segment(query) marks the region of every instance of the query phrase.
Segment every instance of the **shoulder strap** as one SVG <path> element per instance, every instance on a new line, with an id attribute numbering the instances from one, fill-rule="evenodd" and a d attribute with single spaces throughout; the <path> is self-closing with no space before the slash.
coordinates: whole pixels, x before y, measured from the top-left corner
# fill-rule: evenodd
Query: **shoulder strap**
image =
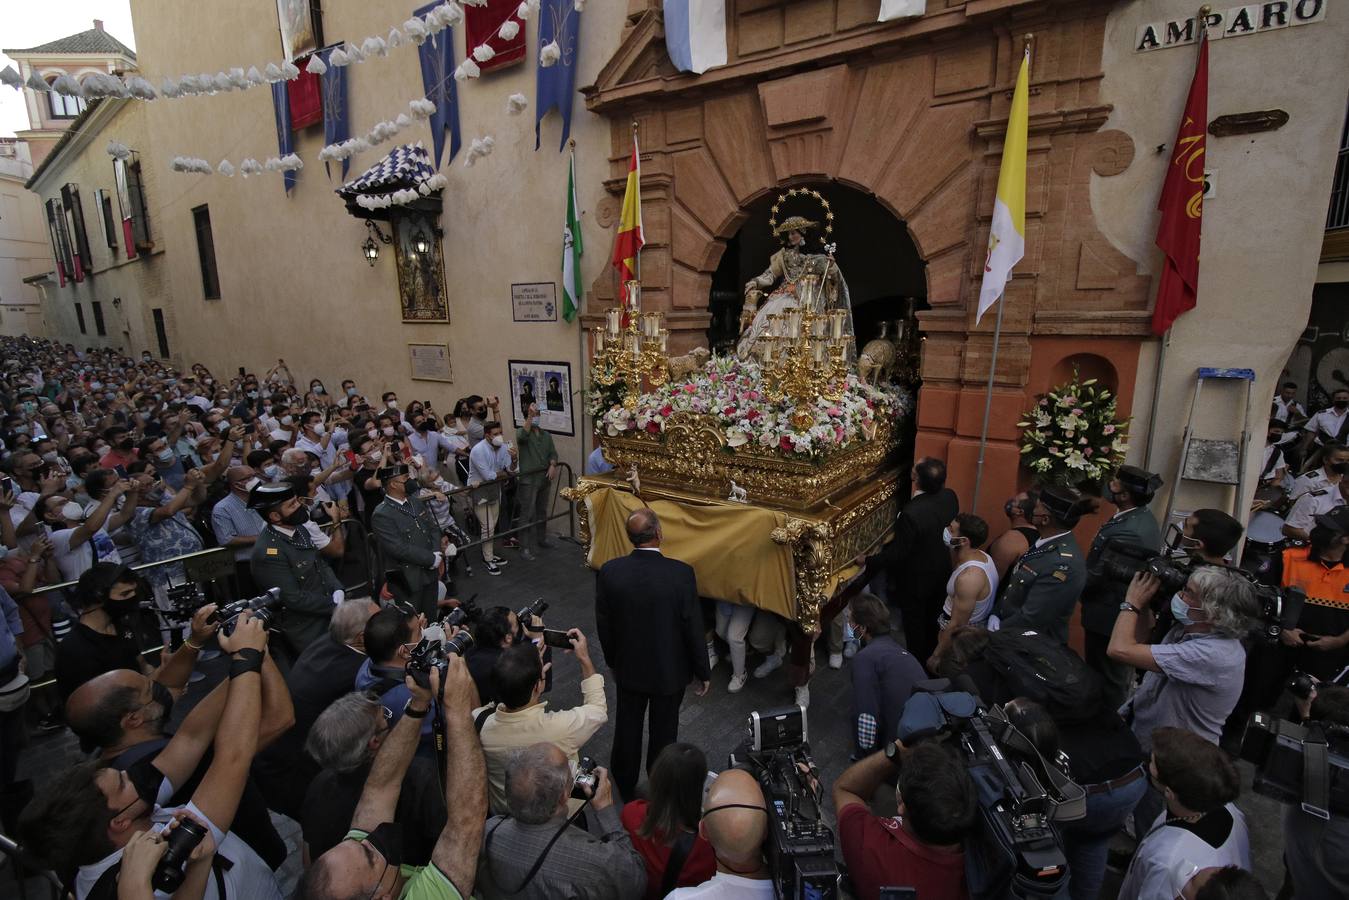
<path id="1" fill-rule="evenodd" d="M 495 711 L 495 704 L 490 704 L 479 711 L 475 718 L 474 723 L 475 731 L 481 733 L 486 721 Z"/>
<path id="2" fill-rule="evenodd" d="M 1275 446 L 1259 476 L 1259 481 L 1263 481 L 1267 479 L 1275 468 L 1276 463 L 1281 457 L 1281 452 L 1277 446 Z M 1349 422 L 1349 416 L 1346 416 L 1346 422 Z"/>
<path id="3" fill-rule="evenodd" d="M 660 896 L 665 897 L 674 890 L 683 867 L 694 843 L 695 834 L 691 832 L 682 832 L 673 846 L 663 876 Z"/>
<path id="4" fill-rule="evenodd" d="M 120 871 L 121 861 L 119 860 L 103 872 L 86 895 L 86 900 L 116 900 L 118 893 L 117 881 Z"/>
<path id="5" fill-rule="evenodd" d="M 1344 443 L 1348 434 L 1349 436 L 1349 413 L 1344 418 L 1334 440 L 1339 443 Z"/>

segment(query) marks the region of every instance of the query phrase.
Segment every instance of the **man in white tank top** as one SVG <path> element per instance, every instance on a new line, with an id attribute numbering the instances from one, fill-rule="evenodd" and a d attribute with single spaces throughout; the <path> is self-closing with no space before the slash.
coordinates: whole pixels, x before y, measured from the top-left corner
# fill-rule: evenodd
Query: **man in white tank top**
<path id="1" fill-rule="evenodd" d="M 953 571 L 947 583 L 947 597 L 938 621 L 940 631 L 937 649 L 927 661 L 928 671 L 934 671 L 949 642 L 949 634 L 955 628 L 967 625 L 987 627 L 996 597 L 998 582 L 997 568 L 990 555 L 980 549 L 988 540 L 988 526 L 979 516 L 962 512 L 956 516 L 944 531 L 943 539 L 951 554 Z"/>

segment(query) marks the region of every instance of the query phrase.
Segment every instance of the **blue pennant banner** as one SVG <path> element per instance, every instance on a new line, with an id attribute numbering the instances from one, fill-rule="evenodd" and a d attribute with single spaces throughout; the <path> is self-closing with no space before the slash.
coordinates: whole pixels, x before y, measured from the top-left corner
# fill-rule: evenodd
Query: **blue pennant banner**
<path id="1" fill-rule="evenodd" d="M 576 69 L 579 61 L 578 48 L 580 11 L 575 8 L 574 0 L 543 0 L 538 22 L 539 52 L 555 40 L 561 55 L 552 65 L 546 66 L 540 64 L 537 69 L 536 88 L 536 151 L 540 142 L 540 124 L 543 117 L 555 107 L 559 112 L 563 123 L 559 151 L 565 148 L 569 135 L 575 89 Z"/>
<path id="2" fill-rule="evenodd" d="M 456 83 L 453 76 L 455 68 L 453 28 L 447 28 L 430 36 L 418 48 L 425 96 L 435 104 L 436 110 L 429 119 L 433 142 L 433 149 L 436 168 L 440 168 L 447 129 L 450 134 L 450 150 L 447 163 L 453 160 L 461 147 L 461 138 Z M 441 3 L 437 0 L 416 10 L 414 16 L 423 17 Z"/>
<path id="3" fill-rule="evenodd" d="M 271 85 L 275 116 L 279 155 L 283 157 L 294 152 L 294 143 L 290 120 L 288 86 L 289 82 L 282 80 Z M 286 193 L 290 193 L 297 180 L 295 171 L 283 171 L 283 182 Z"/>
<path id="4" fill-rule="evenodd" d="M 350 136 L 350 126 L 347 99 L 347 75 L 348 67 L 329 65 L 329 57 L 337 45 L 317 51 L 327 68 L 320 77 L 320 86 L 323 108 L 325 145 L 330 145 L 347 140 Z M 350 163 L 349 157 L 341 160 L 342 168 L 342 177 L 345 181 Z M 331 178 L 330 163 L 325 162 L 325 169 Z"/>

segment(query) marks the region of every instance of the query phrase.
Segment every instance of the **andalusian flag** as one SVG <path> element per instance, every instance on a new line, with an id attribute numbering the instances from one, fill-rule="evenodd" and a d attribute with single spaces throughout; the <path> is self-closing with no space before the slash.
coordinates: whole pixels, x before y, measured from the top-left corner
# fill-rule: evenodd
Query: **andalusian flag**
<path id="1" fill-rule="evenodd" d="M 583 242 L 575 189 L 574 148 L 570 158 L 563 242 L 562 267 L 563 298 L 562 311 L 564 319 L 569 323 L 574 319 L 583 293 L 581 281 L 580 261 L 583 254 Z"/>
<path id="2" fill-rule="evenodd" d="M 1029 51 L 1028 47 L 1021 64 L 1014 92 L 1002 157 L 991 226 L 987 256 L 975 322 L 1002 296 L 1014 266 L 1024 256 L 1026 168 L 1028 121 L 1028 83 Z"/>
<path id="3" fill-rule="evenodd" d="M 615 242 L 612 263 L 619 273 L 620 284 L 637 278 L 637 257 L 644 244 L 641 215 L 639 150 L 634 132 L 632 153 L 623 204 Z"/>

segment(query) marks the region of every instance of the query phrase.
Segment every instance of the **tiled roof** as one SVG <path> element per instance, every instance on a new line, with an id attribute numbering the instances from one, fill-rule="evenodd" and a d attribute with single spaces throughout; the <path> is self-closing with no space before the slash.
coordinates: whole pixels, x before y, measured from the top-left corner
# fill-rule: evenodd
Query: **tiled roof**
<path id="1" fill-rule="evenodd" d="M 91 29 L 30 48 L 22 49 L 7 49 L 3 51 L 6 55 L 34 53 L 118 54 L 126 56 L 134 60 L 136 56 L 135 52 L 104 30 L 96 28 Z"/>

